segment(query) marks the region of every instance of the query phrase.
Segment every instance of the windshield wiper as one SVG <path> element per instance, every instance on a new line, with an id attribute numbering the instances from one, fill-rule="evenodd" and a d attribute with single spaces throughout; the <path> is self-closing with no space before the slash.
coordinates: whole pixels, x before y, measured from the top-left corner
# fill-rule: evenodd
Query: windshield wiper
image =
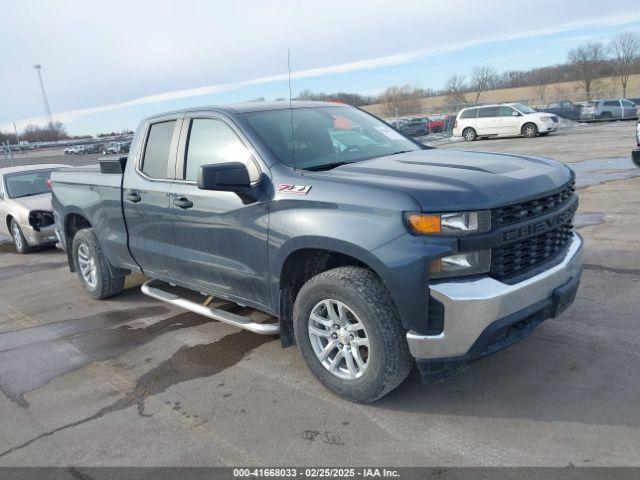
<path id="1" fill-rule="evenodd" d="M 314 166 L 306 168 L 303 170 L 314 171 L 321 171 L 330 170 L 337 167 L 348 164 L 354 163 L 356 162 L 339 161 L 341 162 L 335 162 L 324 164 Z"/>

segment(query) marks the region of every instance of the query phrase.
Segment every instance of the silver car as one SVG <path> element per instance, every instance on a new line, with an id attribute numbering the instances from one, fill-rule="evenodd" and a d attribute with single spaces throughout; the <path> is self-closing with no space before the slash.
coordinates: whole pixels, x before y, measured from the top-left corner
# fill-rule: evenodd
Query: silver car
<path id="1" fill-rule="evenodd" d="M 51 202 L 51 194 L 48 183 L 52 171 L 66 166 L 58 164 L 43 164 L 4 168 L 0 168 L 0 233 L 12 237 L 17 253 L 29 253 L 35 246 L 54 244 L 56 240 Z"/>
<path id="2" fill-rule="evenodd" d="M 625 99 L 612 99 L 610 100 L 597 100 L 589 102 L 581 109 L 580 116 L 580 120 L 598 120 L 621 119 L 629 119 L 638 117 L 638 108 L 632 101 Z"/>

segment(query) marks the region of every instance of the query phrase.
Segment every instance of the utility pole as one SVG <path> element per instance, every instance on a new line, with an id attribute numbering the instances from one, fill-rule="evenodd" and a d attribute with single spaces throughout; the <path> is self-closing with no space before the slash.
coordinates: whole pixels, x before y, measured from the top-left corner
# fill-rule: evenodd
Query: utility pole
<path id="1" fill-rule="evenodd" d="M 46 117 L 48 124 L 50 127 L 53 125 L 53 121 L 48 101 L 41 73 L 41 68 L 42 68 L 40 64 L 36 64 L 33 68 L 37 71 L 43 99 L 43 103 Z"/>
<path id="2" fill-rule="evenodd" d="M 13 122 L 14 129 L 16 138 L 16 144 L 18 144 L 20 143 L 19 138 L 17 127 L 15 122 Z"/>

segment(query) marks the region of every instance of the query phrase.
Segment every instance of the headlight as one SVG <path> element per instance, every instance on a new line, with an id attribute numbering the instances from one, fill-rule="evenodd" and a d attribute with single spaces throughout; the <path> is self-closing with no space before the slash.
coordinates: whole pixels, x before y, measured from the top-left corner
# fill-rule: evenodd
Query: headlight
<path id="1" fill-rule="evenodd" d="M 482 250 L 478 251 L 461 253 L 440 258 L 430 263 L 429 271 L 431 278 L 440 278 L 478 274 L 485 273 L 490 270 L 491 258 L 491 250 Z"/>
<path id="2" fill-rule="evenodd" d="M 544 116 L 540 118 L 542 119 L 542 120 L 546 122 L 552 122 L 552 117 L 550 116 Z"/>
<path id="3" fill-rule="evenodd" d="M 481 233 L 489 231 L 491 226 L 491 219 L 489 209 L 484 211 L 434 214 L 410 213 L 405 213 L 405 220 L 408 228 L 413 234 L 420 235 L 430 234 L 453 235 L 465 235 L 475 233 Z"/>

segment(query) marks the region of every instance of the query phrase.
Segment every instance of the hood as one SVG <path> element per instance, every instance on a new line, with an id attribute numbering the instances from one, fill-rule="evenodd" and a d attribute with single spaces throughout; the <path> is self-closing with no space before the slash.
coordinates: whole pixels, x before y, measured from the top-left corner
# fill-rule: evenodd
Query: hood
<path id="1" fill-rule="evenodd" d="M 12 199 L 9 200 L 22 206 L 30 211 L 39 210 L 52 211 L 51 197 L 51 193 L 45 193 L 43 194 Z"/>
<path id="2" fill-rule="evenodd" d="M 413 196 L 424 212 L 472 210 L 488 209 L 538 196 L 562 186 L 573 178 L 573 172 L 564 165 L 549 159 L 508 154 L 431 149 L 411 152 L 378 158 L 338 167 L 320 174 L 334 181 L 342 179 L 347 181 L 402 190 Z"/>

